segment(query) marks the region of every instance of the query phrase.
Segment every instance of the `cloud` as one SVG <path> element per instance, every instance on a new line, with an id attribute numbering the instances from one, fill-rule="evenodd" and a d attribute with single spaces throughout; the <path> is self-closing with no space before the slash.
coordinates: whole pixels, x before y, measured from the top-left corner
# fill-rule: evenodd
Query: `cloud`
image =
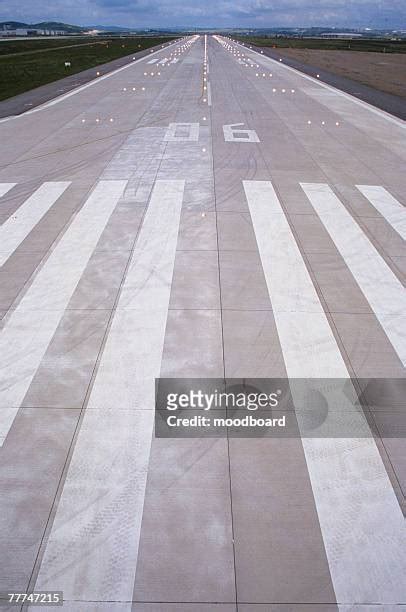
<path id="1" fill-rule="evenodd" d="M 0 0 L 0 20 L 15 19 L 25 21 L 55 20 L 84 25 L 100 24 L 113 25 L 127 25 L 132 27 L 167 26 L 183 25 L 188 26 L 251 27 L 304 26 L 319 25 L 387 27 L 406 27 L 406 0 L 333 0 L 140 0 L 55 0 L 51 3 L 47 0 L 21 0 L 17 3 L 6 0 Z"/>

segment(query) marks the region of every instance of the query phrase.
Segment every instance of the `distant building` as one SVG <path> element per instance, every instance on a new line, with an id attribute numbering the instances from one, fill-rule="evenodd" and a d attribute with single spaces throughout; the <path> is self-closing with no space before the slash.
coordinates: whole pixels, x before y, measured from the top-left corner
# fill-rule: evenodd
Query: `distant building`
<path id="1" fill-rule="evenodd" d="M 348 32 L 344 33 L 336 32 L 325 32 L 327 33 L 322 33 L 321 32 L 320 37 L 324 38 L 333 39 L 348 39 L 361 38 L 364 36 L 360 33 L 356 33 Z"/>
<path id="2" fill-rule="evenodd" d="M 41 36 L 61 36 L 69 34 L 67 31 L 59 30 L 48 30 L 33 28 L 18 28 L 16 29 L 6 29 L 0 30 L 0 37 L 18 37 Z"/>

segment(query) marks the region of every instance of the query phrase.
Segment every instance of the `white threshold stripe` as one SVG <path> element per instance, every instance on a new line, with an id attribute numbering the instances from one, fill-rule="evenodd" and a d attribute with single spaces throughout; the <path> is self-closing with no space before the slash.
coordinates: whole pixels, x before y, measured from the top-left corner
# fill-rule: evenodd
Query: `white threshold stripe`
<path id="1" fill-rule="evenodd" d="M 0 267 L 5 263 L 12 254 L 29 234 L 42 218 L 69 186 L 71 182 L 45 182 L 25 201 L 9 219 L 4 222 L 0 228 Z"/>
<path id="2" fill-rule="evenodd" d="M 300 184 L 310 202 L 326 229 L 366 298 L 372 310 L 379 321 L 394 349 L 404 366 L 406 366 L 406 335 L 404 329 L 406 321 L 406 293 L 405 289 L 359 226 L 332 190 L 327 184 Z"/>
<path id="3" fill-rule="evenodd" d="M 159 377 L 185 181 L 181 180 L 158 180 L 155 184 L 126 277 L 84 416 L 35 588 L 44 588 L 52 584 L 63 590 L 65 600 L 132 602 L 151 442 L 153 433 L 155 390 L 155 378 Z M 123 603 L 123 611 L 131 608 Z"/>
<path id="4" fill-rule="evenodd" d="M 17 183 L 0 183 L 0 197 L 4 196 L 7 192 L 11 190 L 16 184 Z"/>
<path id="5" fill-rule="evenodd" d="M 400 236 L 406 240 L 406 208 L 391 195 L 386 189 L 381 186 L 357 185 L 358 189 L 364 196 L 387 221 Z"/>
<path id="6" fill-rule="evenodd" d="M 338 411 L 333 411 L 329 418 L 349 419 L 360 431 L 360 426 L 365 427 L 365 435 L 362 439 L 322 438 L 303 438 L 302 441 L 332 580 L 338 604 L 342 605 L 378 603 L 394 604 L 406 601 L 406 548 L 404 544 L 405 522 L 374 440 L 368 436 L 369 428 L 362 415 L 341 397 Z M 272 184 L 266 181 L 244 181 L 244 187 L 251 215 L 287 372 L 289 378 L 349 378 L 347 369 L 295 239 Z M 301 429 L 301 418 L 299 413 L 298 422 Z"/>
<path id="7" fill-rule="evenodd" d="M 69 302 L 103 231 L 128 181 L 100 181 L 72 222 L 14 311 L 10 311 L 0 335 L 0 437 L 4 438 L 12 425 L 13 421 Z"/>

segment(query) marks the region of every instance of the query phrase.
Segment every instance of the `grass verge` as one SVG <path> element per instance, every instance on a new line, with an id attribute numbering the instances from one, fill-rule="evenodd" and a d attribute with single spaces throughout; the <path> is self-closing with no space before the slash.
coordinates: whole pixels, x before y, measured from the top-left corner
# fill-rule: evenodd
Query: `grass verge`
<path id="1" fill-rule="evenodd" d="M 239 41 L 261 47 L 304 49 L 337 50 L 345 50 L 371 52 L 394 53 L 406 53 L 406 40 L 397 41 L 393 41 L 386 39 L 342 39 L 298 38 L 252 37 L 239 37 Z"/>

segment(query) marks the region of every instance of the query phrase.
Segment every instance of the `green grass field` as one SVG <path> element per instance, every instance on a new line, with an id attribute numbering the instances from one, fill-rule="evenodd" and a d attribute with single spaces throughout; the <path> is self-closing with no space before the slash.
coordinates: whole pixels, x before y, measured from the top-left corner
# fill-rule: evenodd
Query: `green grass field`
<path id="1" fill-rule="evenodd" d="M 344 40 L 338 39 L 298 38 L 244 37 L 239 37 L 240 41 L 260 47 L 292 48 L 303 49 L 338 50 L 345 50 L 375 52 L 398 53 L 406 53 L 406 40 L 398 41 L 394 41 L 383 39 L 362 39 Z"/>
<path id="2" fill-rule="evenodd" d="M 166 43 L 173 39 L 168 37 L 137 37 L 90 39 L 80 37 L 72 39 L 67 38 L 61 39 L 4 41 L 0 42 L 0 101 L 34 88 L 62 78 L 153 46 Z M 65 68 L 65 61 L 71 62 L 71 68 Z"/>

